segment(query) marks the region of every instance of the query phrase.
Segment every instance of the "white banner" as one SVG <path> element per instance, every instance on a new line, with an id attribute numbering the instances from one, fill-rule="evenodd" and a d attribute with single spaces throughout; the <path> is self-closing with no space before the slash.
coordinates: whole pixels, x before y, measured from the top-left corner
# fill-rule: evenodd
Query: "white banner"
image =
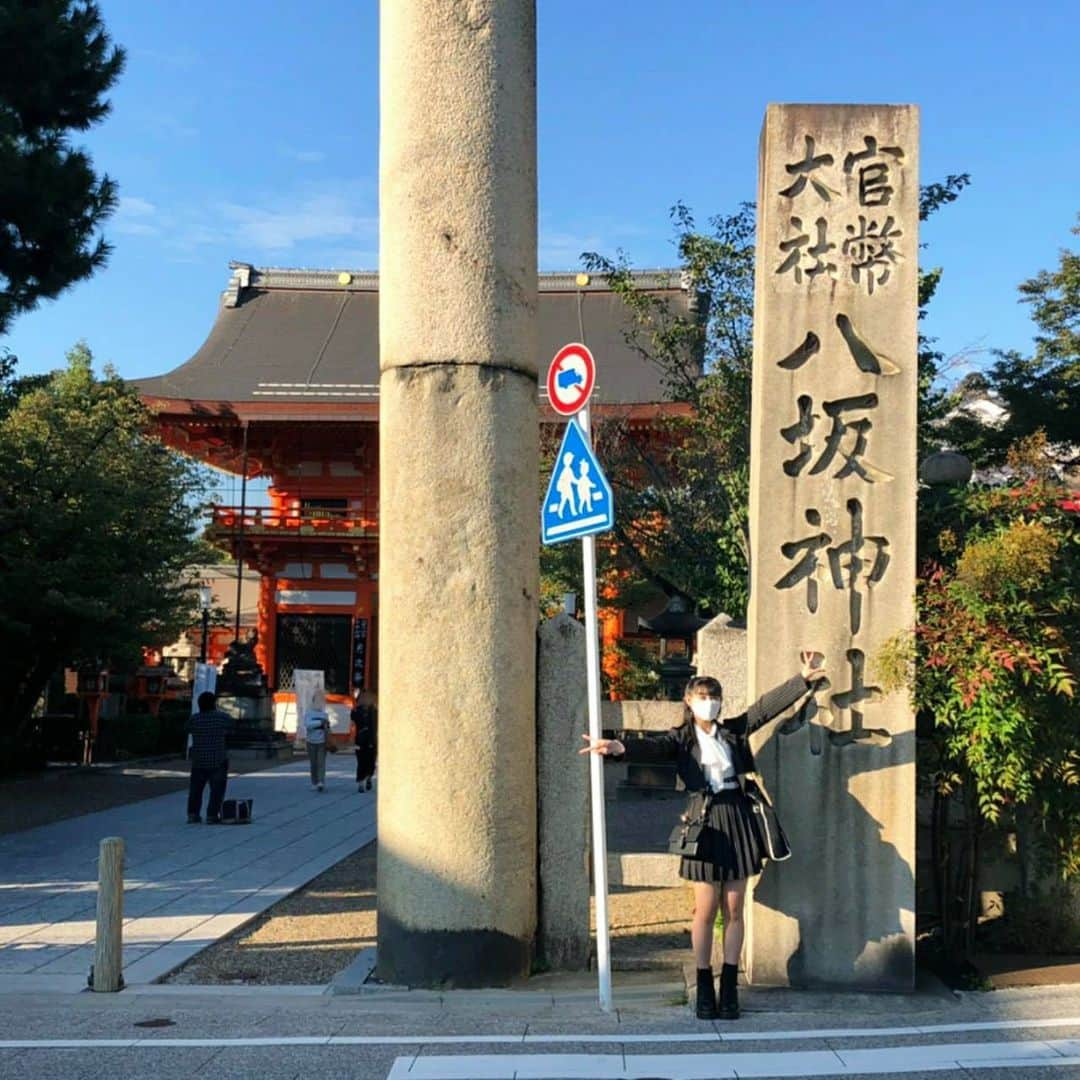
<path id="1" fill-rule="evenodd" d="M 192 692 L 191 711 L 192 715 L 199 711 L 198 702 L 199 695 L 206 691 L 216 692 L 216 680 L 218 672 L 214 665 L 196 662 L 195 667 L 195 672 Z M 193 736 L 189 734 L 187 740 L 187 753 L 190 754 Z"/>
<path id="2" fill-rule="evenodd" d="M 296 697 L 296 711 L 295 720 L 296 744 L 299 745 L 305 742 L 303 719 L 305 712 L 311 707 L 313 697 L 316 691 L 324 691 L 325 687 L 324 672 L 319 670 L 294 669 L 294 690 Z"/>
<path id="3" fill-rule="evenodd" d="M 214 665 L 207 663 L 196 663 L 192 695 L 192 701 L 191 710 L 192 714 L 198 712 L 198 698 L 201 693 L 208 691 L 212 692 L 216 691 L 216 680 L 218 672 Z"/>

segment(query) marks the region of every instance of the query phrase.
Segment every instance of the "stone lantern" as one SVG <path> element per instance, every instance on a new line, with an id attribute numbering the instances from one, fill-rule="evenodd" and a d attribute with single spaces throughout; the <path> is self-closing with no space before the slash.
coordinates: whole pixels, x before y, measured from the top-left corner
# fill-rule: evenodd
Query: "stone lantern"
<path id="1" fill-rule="evenodd" d="M 691 663 L 693 646 L 698 630 L 710 621 L 696 614 L 692 601 L 683 594 L 675 593 L 670 597 L 667 605 L 661 613 L 650 619 L 639 619 L 639 625 L 660 637 L 660 666 L 661 684 L 666 700 L 678 700 L 682 698 L 687 680 L 694 675 L 695 670 Z"/>
<path id="2" fill-rule="evenodd" d="M 77 693 L 80 699 L 86 702 L 89 727 L 83 733 L 83 765 L 89 765 L 93 757 L 93 748 L 98 736 L 99 726 L 99 719 L 102 703 L 109 693 L 109 673 L 107 669 L 100 668 L 96 665 L 86 665 L 79 668 L 77 675 Z"/>

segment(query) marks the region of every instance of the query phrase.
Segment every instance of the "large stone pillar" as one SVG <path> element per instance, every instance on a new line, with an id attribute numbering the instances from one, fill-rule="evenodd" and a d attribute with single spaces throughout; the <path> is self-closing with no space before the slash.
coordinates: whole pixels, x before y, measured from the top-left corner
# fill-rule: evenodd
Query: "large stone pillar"
<path id="1" fill-rule="evenodd" d="M 536 912 L 535 635 L 538 616 L 538 493 L 535 14 L 532 0 L 388 0 L 381 5 L 380 282 L 380 718 L 378 974 L 385 980 L 412 985 L 494 986 L 529 970 Z"/>
<path id="2" fill-rule="evenodd" d="M 753 983 L 911 989 L 914 970 L 914 722 L 905 693 L 881 694 L 874 658 L 885 639 L 913 625 L 915 539 L 916 337 L 918 245 L 918 111 L 912 106 L 769 106 L 761 139 L 754 337 L 751 482 L 752 592 L 749 616 L 750 686 L 757 695 L 795 672 L 800 645 L 825 651 L 830 683 L 817 695 L 818 715 L 761 733 L 759 759 L 795 851 L 790 861 L 767 867 L 754 897 L 747 971 Z"/>

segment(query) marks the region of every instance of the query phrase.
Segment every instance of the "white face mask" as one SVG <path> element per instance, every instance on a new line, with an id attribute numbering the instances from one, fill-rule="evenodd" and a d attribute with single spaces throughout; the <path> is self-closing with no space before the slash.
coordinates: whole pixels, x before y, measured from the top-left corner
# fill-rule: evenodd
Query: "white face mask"
<path id="1" fill-rule="evenodd" d="M 710 722 L 714 721 L 719 715 L 721 708 L 721 701 L 714 699 L 707 699 L 695 698 L 690 701 L 690 708 L 695 717 L 703 721 Z"/>

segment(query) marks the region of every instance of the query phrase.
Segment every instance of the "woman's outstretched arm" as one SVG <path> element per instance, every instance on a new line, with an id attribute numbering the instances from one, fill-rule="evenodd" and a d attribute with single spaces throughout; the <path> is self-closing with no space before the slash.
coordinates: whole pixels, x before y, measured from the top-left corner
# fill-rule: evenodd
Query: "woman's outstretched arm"
<path id="1" fill-rule="evenodd" d="M 825 677 L 826 671 L 823 662 L 823 655 L 813 650 L 801 650 L 800 657 L 802 667 L 800 673 L 764 694 L 747 709 L 747 735 L 777 717 L 798 700 L 817 682 Z"/>
<path id="2" fill-rule="evenodd" d="M 582 736 L 588 744 L 579 750 L 580 754 L 594 753 L 620 760 L 631 762 L 661 762 L 676 759 L 678 751 L 678 738 L 676 734 L 677 728 L 667 732 L 630 740 L 626 742 L 616 739 L 592 739 L 587 733 Z"/>

